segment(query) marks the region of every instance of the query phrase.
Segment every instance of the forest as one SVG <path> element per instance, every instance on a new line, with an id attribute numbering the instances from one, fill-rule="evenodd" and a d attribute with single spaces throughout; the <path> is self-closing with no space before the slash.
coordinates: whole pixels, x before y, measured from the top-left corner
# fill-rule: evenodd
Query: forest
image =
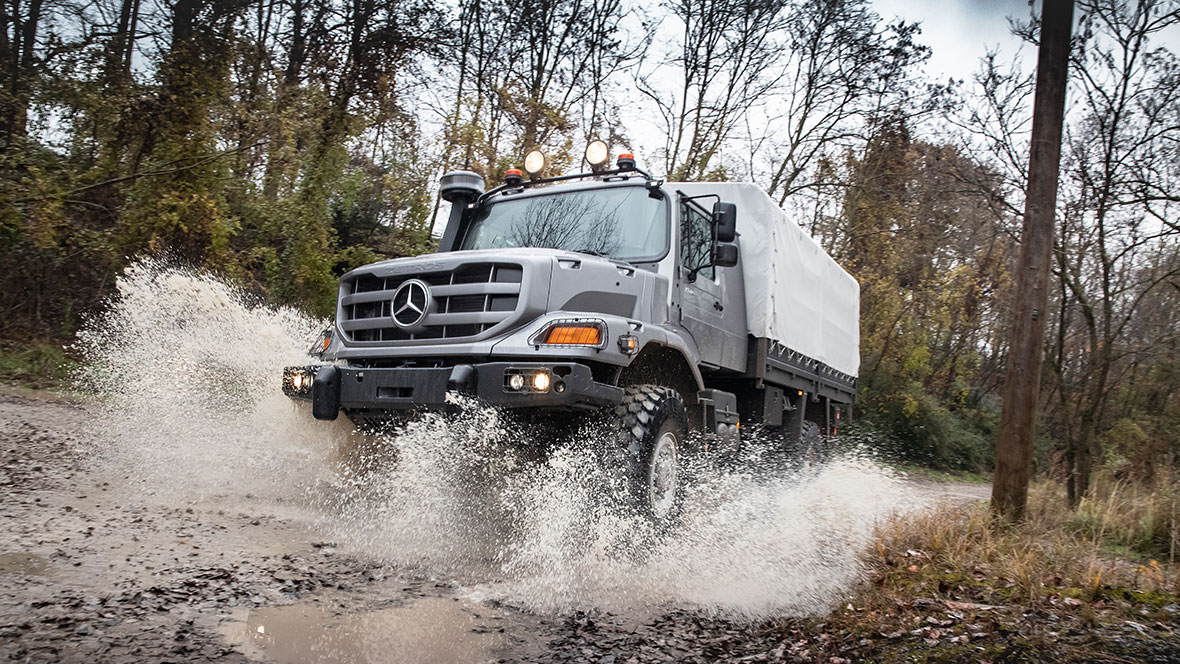
<path id="1" fill-rule="evenodd" d="M 582 147 L 593 137 L 636 152 L 643 167 L 672 180 L 753 181 L 779 201 L 862 285 L 859 435 L 873 436 L 899 461 L 947 470 L 985 472 L 991 467 L 1027 172 L 1034 70 L 1013 52 L 990 51 L 969 80 L 933 80 L 923 72 L 931 54 L 918 24 L 883 17 L 865 0 L 454 0 L 174 0 L 5 0 L 0 13 L 0 333 L 4 372 L 19 379 L 53 371 L 85 317 L 102 305 L 124 268 L 146 255 L 221 274 L 264 301 L 330 315 L 338 275 L 367 261 L 430 252 L 447 210 L 435 194 L 440 174 L 461 167 L 496 182 L 531 149 L 542 148 L 557 172 L 579 170 Z M 1180 445 L 1180 64 L 1176 54 L 1180 1 L 1084 0 L 1077 5 L 1071 60 L 1041 400 L 1037 471 L 1066 483 L 1071 503 L 1081 499 L 1099 476 L 1153 482 L 1172 475 Z M 1036 16 L 1013 19 L 1012 30 L 1035 50 Z"/>

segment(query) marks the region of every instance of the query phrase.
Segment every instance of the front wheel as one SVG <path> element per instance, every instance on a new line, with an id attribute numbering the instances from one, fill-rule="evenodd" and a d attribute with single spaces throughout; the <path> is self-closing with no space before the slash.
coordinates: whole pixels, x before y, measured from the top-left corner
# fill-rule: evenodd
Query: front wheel
<path id="1" fill-rule="evenodd" d="M 623 471 L 626 475 L 626 485 L 629 501 L 638 514 L 661 526 L 670 526 L 678 521 L 683 503 L 683 481 L 682 456 L 685 452 L 687 429 L 687 417 L 681 395 L 673 389 L 655 385 L 638 385 L 627 388 L 623 399 L 616 410 L 621 434 L 620 447 L 624 454 Z"/>

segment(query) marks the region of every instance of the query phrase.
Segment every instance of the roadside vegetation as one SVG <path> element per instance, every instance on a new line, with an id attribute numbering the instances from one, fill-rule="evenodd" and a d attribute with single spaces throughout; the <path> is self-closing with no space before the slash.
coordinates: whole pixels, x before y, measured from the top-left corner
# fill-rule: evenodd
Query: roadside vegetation
<path id="1" fill-rule="evenodd" d="M 72 370 L 76 365 L 75 361 L 63 347 L 45 341 L 20 344 L 13 342 L 0 344 L 0 374 L 5 382 L 24 387 L 40 389 L 55 389 L 68 387 Z"/>
<path id="2" fill-rule="evenodd" d="M 1013 527 L 995 527 L 987 504 L 951 505 L 882 524 L 869 553 L 869 574 L 856 593 L 834 612 L 821 618 L 785 621 L 767 626 L 768 652 L 787 661 L 851 661 L 1076 662 L 1171 661 L 1180 656 L 1180 636 L 1175 629 L 1180 606 L 1180 567 L 1176 559 L 1180 484 L 1166 478 L 1147 485 L 1115 479 L 1104 470 L 1090 495 L 1070 510 L 1060 482 L 1041 481 L 1032 486 L 1027 520 Z"/>

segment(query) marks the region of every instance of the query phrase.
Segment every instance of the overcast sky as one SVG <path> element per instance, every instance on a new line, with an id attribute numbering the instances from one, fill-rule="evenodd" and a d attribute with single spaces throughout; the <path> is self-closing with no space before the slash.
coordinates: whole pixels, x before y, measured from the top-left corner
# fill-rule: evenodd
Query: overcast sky
<path id="1" fill-rule="evenodd" d="M 932 48 L 932 56 L 927 65 L 927 73 L 933 78 L 941 80 L 950 77 L 967 80 L 978 69 L 979 59 L 990 49 L 999 48 L 1003 55 L 1001 61 L 1009 61 L 1021 45 L 1020 40 L 1010 34 L 1008 17 L 1024 21 L 1030 16 L 1029 0 L 873 0 L 874 9 L 885 19 L 897 17 L 907 21 L 921 23 L 922 31 L 919 41 Z M 1035 64 L 1035 49 L 1027 45 L 1022 52 L 1031 68 Z M 1040 15 L 1040 2 L 1036 2 L 1036 13 Z"/>

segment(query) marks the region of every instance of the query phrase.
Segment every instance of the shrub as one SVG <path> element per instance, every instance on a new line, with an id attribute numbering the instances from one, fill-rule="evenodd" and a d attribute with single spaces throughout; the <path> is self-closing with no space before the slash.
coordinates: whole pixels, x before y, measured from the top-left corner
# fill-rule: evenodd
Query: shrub
<path id="1" fill-rule="evenodd" d="M 880 433 L 874 446 L 882 450 L 887 457 L 896 462 L 917 464 L 940 470 L 975 472 L 988 472 L 993 465 L 992 424 L 989 413 L 978 410 L 951 410 L 929 395 L 921 393 L 890 401 L 865 417 L 868 425 Z"/>

